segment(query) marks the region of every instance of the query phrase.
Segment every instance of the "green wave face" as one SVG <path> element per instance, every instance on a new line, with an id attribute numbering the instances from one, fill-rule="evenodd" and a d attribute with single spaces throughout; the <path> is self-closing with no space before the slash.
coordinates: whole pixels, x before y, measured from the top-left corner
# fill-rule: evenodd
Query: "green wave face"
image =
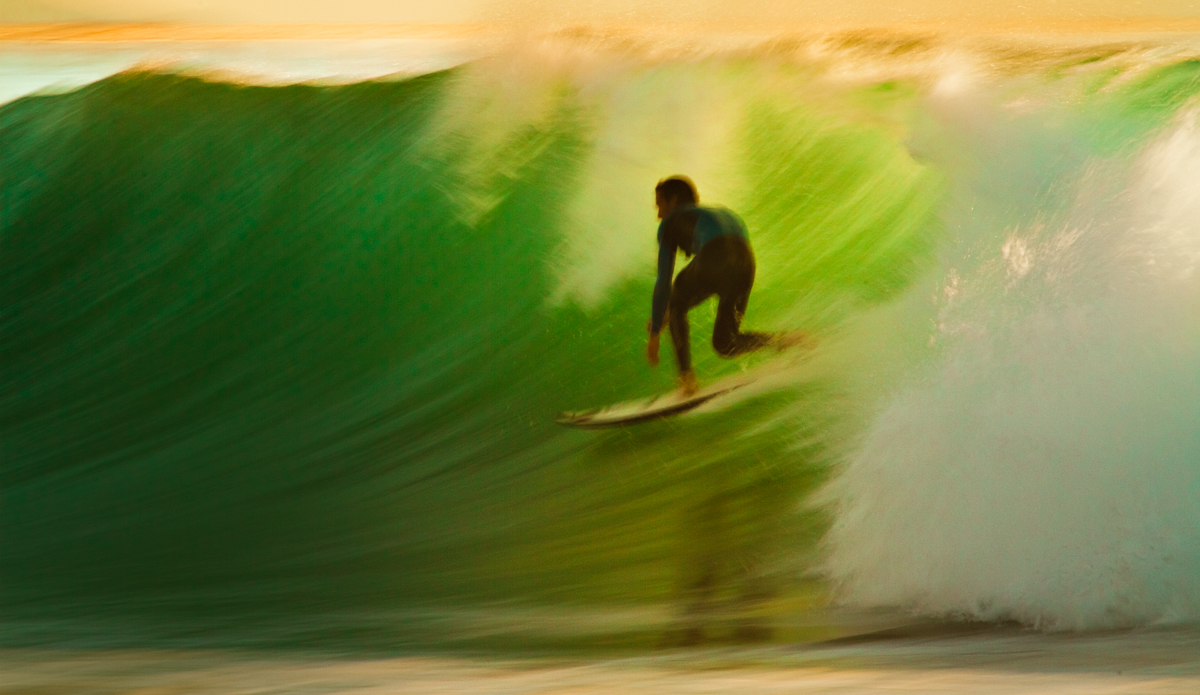
<path id="1" fill-rule="evenodd" d="M 969 98 L 946 95 L 945 79 L 887 63 L 876 77 L 838 78 L 839 66 L 743 56 L 657 63 L 604 54 L 566 66 L 540 57 L 502 56 L 406 81 L 335 86 L 248 87 L 168 74 L 128 72 L 65 95 L 23 98 L 0 109 L 2 389 L 0 393 L 0 599 L 16 643 L 87 635 L 103 644 L 171 638 L 182 644 L 293 643 L 379 647 L 454 643 L 627 645 L 803 637 L 794 617 L 826 597 L 820 540 L 839 512 L 812 495 L 856 450 L 884 401 L 950 349 L 933 339 L 946 260 L 967 256 L 1017 221 L 1058 216 L 1073 198 L 1052 188 L 1098 160 L 1130 163 L 1198 91 L 1194 62 L 1136 71 L 1052 56 L 983 81 Z M 556 414 L 673 389 L 669 348 L 655 371 L 642 355 L 655 267 L 653 184 L 675 172 L 693 176 L 704 201 L 728 205 L 746 218 L 760 267 L 745 327 L 809 330 L 821 345 L 792 384 L 713 412 L 606 432 L 567 431 L 552 422 Z M 715 307 L 691 312 L 698 374 L 707 381 L 770 361 L 771 354 L 721 361 L 706 345 Z"/>

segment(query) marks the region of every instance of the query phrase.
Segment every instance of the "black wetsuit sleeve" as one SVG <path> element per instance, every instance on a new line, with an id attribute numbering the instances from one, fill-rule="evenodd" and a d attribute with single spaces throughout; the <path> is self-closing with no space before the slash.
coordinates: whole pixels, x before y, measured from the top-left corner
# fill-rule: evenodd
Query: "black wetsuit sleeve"
<path id="1" fill-rule="evenodd" d="M 651 332 L 656 334 L 661 330 L 663 321 L 669 301 L 676 253 L 676 245 L 661 238 L 663 235 L 660 229 L 660 237 L 657 270 L 657 277 L 653 294 L 652 303 Z"/>
<path id="2" fill-rule="evenodd" d="M 659 248 L 656 281 L 652 301 L 651 332 L 658 333 L 661 329 L 670 299 L 676 253 L 681 250 L 690 256 L 692 238 L 697 220 L 696 213 L 670 214 L 660 225 L 658 233 Z"/>

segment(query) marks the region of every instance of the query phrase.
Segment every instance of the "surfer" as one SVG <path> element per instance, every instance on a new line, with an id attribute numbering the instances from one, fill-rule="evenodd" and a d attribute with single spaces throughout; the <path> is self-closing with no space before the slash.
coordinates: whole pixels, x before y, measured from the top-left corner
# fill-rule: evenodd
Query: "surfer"
<path id="1" fill-rule="evenodd" d="M 740 324 L 745 312 L 755 275 L 755 261 L 745 224 L 735 213 L 724 207 L 700 207 L 698 194 L 692 181 L 684 176 L 673 176 L 660 181 L 655 188 L 655 201 L 660 221 L 657 236 L 659 245 L 657 282 L 654 289 L 647 352 L 649 363 L 656 367 L 659 361 L 659 335 L 664 323 L 669 327 L 678 367 L 681 391 L 688 396 L 700 388 L 691 364 L 687 311 L 715 294 L 719 299 L 712 340 L 714 351 L 726 358 L 754 351 L 769 345 L 783 346 L 779 337 L 772 334 L 740 331 Z M 695 258 L 672 280 L 676 257 L 679 250 Z"/>

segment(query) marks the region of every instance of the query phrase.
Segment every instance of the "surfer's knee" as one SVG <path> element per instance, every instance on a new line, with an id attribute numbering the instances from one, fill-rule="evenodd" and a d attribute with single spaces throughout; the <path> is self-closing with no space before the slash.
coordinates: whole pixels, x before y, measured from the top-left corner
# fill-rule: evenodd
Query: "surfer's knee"
<path id="1" fill-rule="evenodd" d="M 736 341 L 732 334 L 728 334 L 721 332 L 713 334 L 712 345 L 715 352 L 720 356 L 726 358 L 731 358 L 737 354 Z"/>

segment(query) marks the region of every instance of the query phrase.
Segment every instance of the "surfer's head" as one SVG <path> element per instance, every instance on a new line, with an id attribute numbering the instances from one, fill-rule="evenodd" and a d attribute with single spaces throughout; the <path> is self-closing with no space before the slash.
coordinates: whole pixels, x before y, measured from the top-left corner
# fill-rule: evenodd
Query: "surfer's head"
<path id="1" fill-rule="evenodd" d="M 677 207 L 681 205 L 696 205 L 700 200 L 694 184 L 688 176 L 676 175 L 660 180 L 655 189 L 655 201 L 658 211 L 658 218 L 663 219 Z"/>

